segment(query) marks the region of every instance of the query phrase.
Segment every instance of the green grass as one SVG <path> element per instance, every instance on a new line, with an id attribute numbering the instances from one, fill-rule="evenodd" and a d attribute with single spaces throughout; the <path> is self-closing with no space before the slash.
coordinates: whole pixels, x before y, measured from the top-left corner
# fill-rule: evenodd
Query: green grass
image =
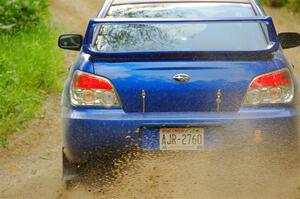
<path id="1" fill-rule="evenodd" d="M 24 30 L 15 35 L 5 34 L 0 32 L 0 114 L 0 145 L 6 147 L 8 144 L 9 136 L 14 132 L 18 131 L 24 127 L 27 121 L 33 118 L 42 117 L 41 104 L 45 98 L 46 94 L 60 90 L 62 84 L 61 79 L 63 73 L 62 64 L 63 56 L 56 46 L 57 40 L 55 33 L 50 26 L 47 19 L 43 19 L 41 23 L 34 28 L 28 30 Z"/>

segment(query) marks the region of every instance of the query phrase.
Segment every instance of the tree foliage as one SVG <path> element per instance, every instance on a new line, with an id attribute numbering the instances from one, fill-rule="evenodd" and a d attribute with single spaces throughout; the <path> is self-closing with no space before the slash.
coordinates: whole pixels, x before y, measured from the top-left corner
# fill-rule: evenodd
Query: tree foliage
<path id="1" fill-rule="evenodd" d="M 261 2 L 262 3 L 266 5 L 274 7 L 277 7 L 288 6 L 286 7 L 293 11 L 296 12 L 300 13 L 300 0 L 260 0 Z"/>
<path id="2" fill-rule="evenodd" d="M 46 12 L 47 4 L 47 0 L 1 0 L 0 3 L 0 33 L 14 32 L 14 33 L 24 29 L 30 29 L 37 25 L 44 16 Z"/>

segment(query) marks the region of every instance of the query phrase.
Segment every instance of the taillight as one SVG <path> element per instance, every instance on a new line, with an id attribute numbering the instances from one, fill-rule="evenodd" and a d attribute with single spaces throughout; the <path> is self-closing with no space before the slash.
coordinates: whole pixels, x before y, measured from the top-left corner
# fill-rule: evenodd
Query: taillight
<path id="1" fill-rule="evenodd" d="M 290 73 L 288 69 L 280 69 L 282 70 L 275 71 L 270 73 L 264 74 L 255 78 L 250 84 L 245 98 L 244 105 L 257 105 L 278 104 L 283 104 L 292 102 L 294 95 L 294 88 L 292 79 Z"/>
<path id="2" fill-rule="evenodd" d="M 108 79 L 80 71 L 76 71 L 74 74 L 71 85 L 71 103 L 76 106 L 96 106 L 109 107 L 120 106 L 120 104 L 115 90 L 112 84 Z"/>

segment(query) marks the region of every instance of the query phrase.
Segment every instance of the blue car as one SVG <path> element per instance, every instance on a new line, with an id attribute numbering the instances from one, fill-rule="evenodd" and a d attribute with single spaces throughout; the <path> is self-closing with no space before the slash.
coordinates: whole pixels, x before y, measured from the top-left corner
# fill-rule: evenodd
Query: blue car
<path id="1" fill-rule="evenodd" d="M 281 147 L 290 150 L 297 150 L 298 136 L 297 124 L 300 111 L 300 102 L 298 84 L 294 69 L 284 55 L 282 49 L 292 48 L 300 45 L 300 34 L 291 32 L 277 34 L 271 17 L 267 16 L 256 0 L 218 0 L 214 1 L 200 0 L 167 0 L 163 1 L 151 0 L 107 0 L 96 18 L 90 20 L 84 37 L 77 34 L 66 34 L 60 36 L 58 43 L 60 48 L 80 51 L 78 58 L 70 70 L 62 96 L 63 142 L 63 161 L 65 176 L 72 166 L 85 163 L 96 156 L 100 157 L 108 151 L 136 148 L 143 151 L 222 150 L 228 148 L 265 146 L 271 149 Z"/>

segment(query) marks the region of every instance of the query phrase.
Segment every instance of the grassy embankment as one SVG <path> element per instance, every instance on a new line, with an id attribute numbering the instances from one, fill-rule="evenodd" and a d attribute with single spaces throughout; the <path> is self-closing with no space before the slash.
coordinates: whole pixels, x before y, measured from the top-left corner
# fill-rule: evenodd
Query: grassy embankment
<path id="1" fill-rule="evenodd" d="M 56 47 L 56 34 L 49 22 L 49 15 L 47 5 L 47 0 L 5 0 L 0 2 L 0 146 L 8 147 L 9 136 L 13 133 L 19 131 L 26 125 L 26 121 L 30 119 L 43 116 L 41 109 L 43 101 L 48 93 L 57 92 L 60 88 L 61 83 L 60 78 L 63 72 L 61 65 L 63 57 Z"/>

